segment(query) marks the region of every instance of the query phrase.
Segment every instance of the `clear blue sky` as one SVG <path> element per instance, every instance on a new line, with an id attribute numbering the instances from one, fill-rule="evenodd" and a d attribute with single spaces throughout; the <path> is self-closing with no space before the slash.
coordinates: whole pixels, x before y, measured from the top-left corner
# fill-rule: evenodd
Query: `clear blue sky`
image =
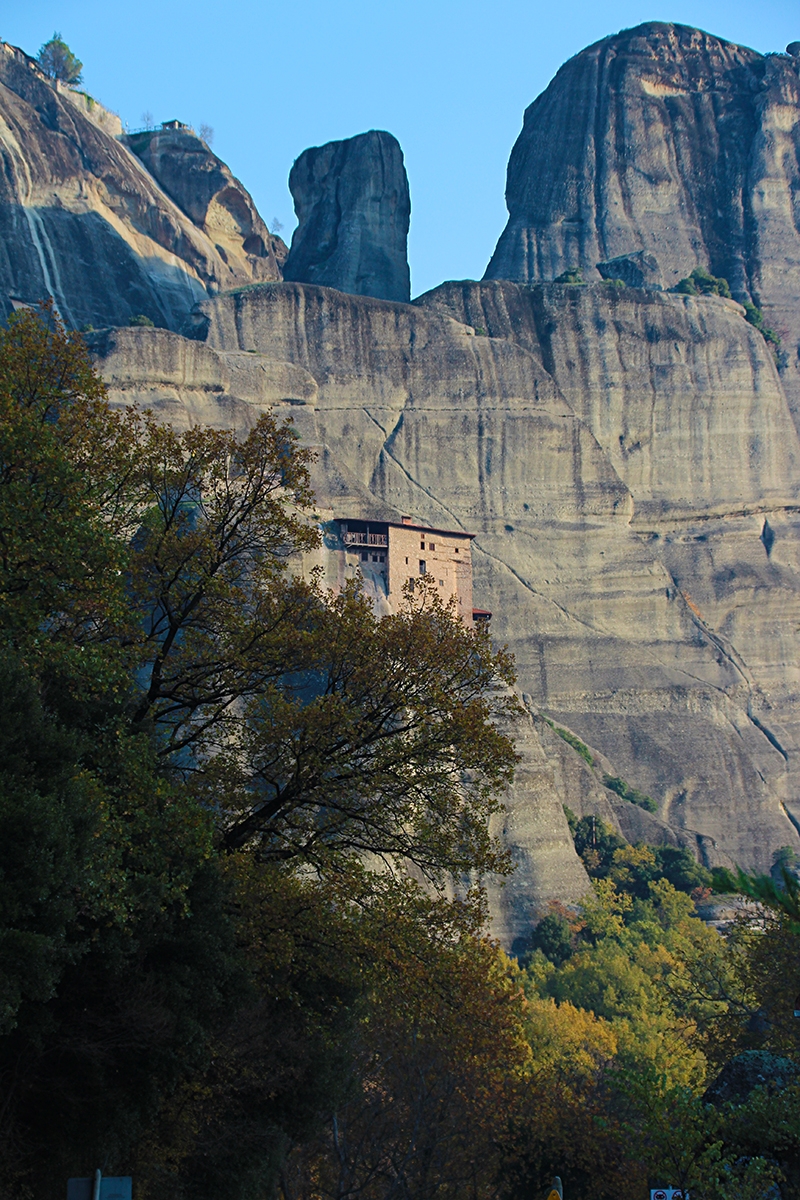
<path id="1" fill-rule="evenodd" d="M 265 0 L 140 0 L 122 5 L 114 0 L 0 0 L 0 37 L 33 55 L 57 29 L 84 63 L 85 88 L 135 129 L 146 111 L 159 121 L 175 117 L 198 126 L 202 121 L 215 128 L 214 148 L 251 192 L 266 222 L 278 217 L 288 240 L 295 223 L 286 180 L 293 161 L 304 148 L 376 128 L 392 131 L 404 149 L 413 202 L 410 253 L 414 295 L 448 278 L 481 277 L 505 221 L 504 187 L 507 157 L 520 129 L 523 111 L 567 58 L 607 34 L 648 20 L 679 21 L 763 51 L 783 50 L 788 41 L 800 39 L 799 0 L 575 0 L 568 3 L 537 0 L 404 0 L 403 4 L 376 0 L 301 0 L 276 5 Z"/>

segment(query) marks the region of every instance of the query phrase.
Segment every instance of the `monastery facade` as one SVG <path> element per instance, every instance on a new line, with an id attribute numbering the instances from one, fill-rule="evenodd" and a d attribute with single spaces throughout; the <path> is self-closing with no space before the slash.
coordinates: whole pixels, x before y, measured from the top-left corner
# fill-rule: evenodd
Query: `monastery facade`
<path id="1" fill-rule="evenodd" d="M 398 522 L 334 518 L 343 559 L 345 576 L 361 575 L 377 597 L 384 596 L 389 610 L 397 610 L 402 600 L 402 589 L 409 584 L 413 589 L 422 578 L 433 579 L 445 604 L 455 596 L 459 617 L 471 626 L 475 620 L 487 619 L 492 615 L 484 610 L 473 610 L 471 544 L 475 535 L 459 530 L 439 529 L 413 523 L 409 516 Z"/>

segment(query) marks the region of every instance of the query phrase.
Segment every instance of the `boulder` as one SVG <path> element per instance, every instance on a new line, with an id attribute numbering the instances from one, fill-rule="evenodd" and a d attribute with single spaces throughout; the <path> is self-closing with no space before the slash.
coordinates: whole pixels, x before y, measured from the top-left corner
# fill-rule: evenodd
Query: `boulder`
<path id="1" fill-rule="evenodd" d="M 656 258 L 645 251 L 641 250 L 630 254 L 618 256 L 606 262 L 597 262 L 596 267 L 603 279 L 621 281 L 630 287 L 662 290 L 662 275 Z"/>
<path id="2" fill-rule="evenodd" d="M 410 301 L 410 276 L 407 258 L 407 239 L 410 217 L 410 197 L 401 148 L 391 133 L 372 131 L 355 137 L 306 150 L 295 162 L 288 179 L 298 219 L 283 274 L 287 280 L 317 284 L 360 295 L 405 302 Z"/>

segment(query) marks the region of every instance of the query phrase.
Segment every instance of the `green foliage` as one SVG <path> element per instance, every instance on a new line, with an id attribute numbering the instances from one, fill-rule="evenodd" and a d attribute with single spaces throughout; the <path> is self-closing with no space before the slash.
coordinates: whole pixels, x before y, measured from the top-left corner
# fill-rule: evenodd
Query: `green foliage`
<path id="1" fill-rule="evenodd" d="M 712 874 L 699 865 L 687 849 L 668 846 L 629 845 L 601 817 L 587 816 L 578 820 L 570 810 L 565 810 L 576 850 L 583 862 L 588 874 L 594 879 L 611 879 L 617 888 L 641 899 L 648 898 L 650 884 L 665 878 L 676 890 L 687 893 L 712 886 Z"/>
<path id="2" fill-rule="evenodd" d="M 658 811 L 658 805 L 651 797 L 632 787 L 621 778 L 604 774 L 603 782 L 606 787 L 613 791 L 623 799 L 635 804 L 649 812 L 654 813 Z"/>
<path id="3" fill-rule="evenodd" d="M 70 85 L 77 84 L 82 81 L 82 71 L 83 65 L 72 52 L 68 46 L 63 40 L 60 33 L 56 32 L 51 39 L 40 48 L 37 58 L 42 70 L 51 78 Z"/>
<path id="4" fill-rule="evenodd" d="M 712 276 L 705 268 L 697 267 L 691 272 L 689 276 L 684 278 L 671 290 L 675 292 L 694 296 L 699 295 L 715 295 L 731 299 L 731 293 L 729 283 L 725 278 Z"/>
<path id="5" fill-rule="evenodd" d="M 764 325 L 764 319 L 762 310 L 751 302 L 746 300 L 744 301 L 745 315 L 745 319 L 761 333 L 767 343 L 773 347 L 776 352 L 780 351 L 781 345 L 781 339 L 774 331 Z"/>
<path id="6" fill-rule="evenodd" d="M 737 892 L 737 879 L 735 874 L 726 868 L 722 867 L 714 867 L 711 872 L 712 880 L 711 885 L 713 892 L 721 894 L 731 894 Z"/>
<path id="7" fill-rule="evenodd" d="M 110 410 L 81 338 L 67 335 L 50 305 L 41 315 L 18 313 L 0 335 L 0 837 L 0 1189 L 50 1195 L 68 1175 L 132 1167 L 149 1195 L 248 1196 L 271 1190 L 291 1144 L 318 1134 L 321 1119 L 363 1075 L 366 1095 L 378 1095 L 387 1077 L 368 1074 L 385 1046 L 409 1055 L 416 1036 L 398 998 L 426 954 L 443 967 L 419 983 L 417 1010 L 463 964 L 472 963 L 475 1023 L 484 1017 L 481 979 L 495 997 L 490 1040 L 496 1043 L 510 996 L 495 954 L 477 935 L 484 914 L 478 899 L 451 902 L 385 870 L 386 859 L 413 865 L 444 891 L 451 876 L 509 869 L 487 826 L 514 768 L 513 746 L 494 721 L 517 710 L 508 693 L 513 663 L 480 632 L 467 629 L 431 588 L 418 589 L 397 615 L 380 622 L 354 586 L 335 597 L 287 572 L 290 558 L 318 544 L 309 512 L 308 460 L 290 427 L 263 415 L 246 437 L 202 428 L 178 434 L 145 415 Z M 445 1038 L 437 1053 L 444 1101 L 456 1085 Z M 368 965 L 378 960 L 398 981 L 394 998 Z M 476 1122 L 481 1103 L 462 1103 L 455 1119 Z M 467 1083 L 474 1093 L 489 1056 L 483 1050 Z M 454 1038 L 469 1039 L 454 1017 L 441 1014 Z M 397 1078 L 409 1097 L 414 1073 Z M 386 1038 L 371 1041 L 382 1020 Z"/>
<path id="8" fill-rule="evenodd" d="M 140 327 L 155 328 L 153 320 L 144 314 L 137 314 L 130 317 L 128 325 L 132 327 Z"/>
<path id="9" fill-rule="evenodd" d="M 624 280 L 617 278 L 607 278 L 602 280 L 602 283 L 608 286 L 619 289 L 625 288 L 627 285 Z"/>
<path id="10" fill-rule="evenodd" d="M 799 933 L 800 931 L 800 880 L 795 872 L 788 869 L 782 861 L 779 865 L 778 880 L 766 875 L 750 875 L 740 870 L 737 871 L 735 891 L 766 906 L 787 917 Z"/>
<path id="11" fill-rule="evenodd" d="M 565 271 L 553 280 L 556 283 L 576 285 L 584 283 L 581 268 L 574 268 Z"/>
<path id="12" fill-rule="evenodd" d="M 581 739 L 567 730 L 557 726 L 546 718 L 545 719 L 550 726 L 563 740 L 579 753 L 590 766 L 594 764 L 594 759 L 589 749 Z"/>
<path id="13" fill-rule="evenodd" d="M 536 925 L 531 938 L 531 949 L 540 951 L 551 963 L 559 966 L 569 958 L 573 951 L 573 929 L 567 914 L 557 910 L 552 910 Z"/>

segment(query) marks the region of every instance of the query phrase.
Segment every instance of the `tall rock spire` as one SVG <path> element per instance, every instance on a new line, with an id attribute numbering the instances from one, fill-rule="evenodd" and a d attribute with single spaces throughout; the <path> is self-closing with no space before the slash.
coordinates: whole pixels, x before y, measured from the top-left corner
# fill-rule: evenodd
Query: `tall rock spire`
<path id="1" fill-rule="evenodd" d="M 284 279 L 327 286 L 349 293 L 405 302 L 410 301 L 410 276 L 407 255 L 407 239 L 410 217 L 410 198 L 402 151 L 396 139 L 388 132 L 374 131 L 306 150 L 296 161 L 288 179 L 299 221 L 284 268 Z"/>

